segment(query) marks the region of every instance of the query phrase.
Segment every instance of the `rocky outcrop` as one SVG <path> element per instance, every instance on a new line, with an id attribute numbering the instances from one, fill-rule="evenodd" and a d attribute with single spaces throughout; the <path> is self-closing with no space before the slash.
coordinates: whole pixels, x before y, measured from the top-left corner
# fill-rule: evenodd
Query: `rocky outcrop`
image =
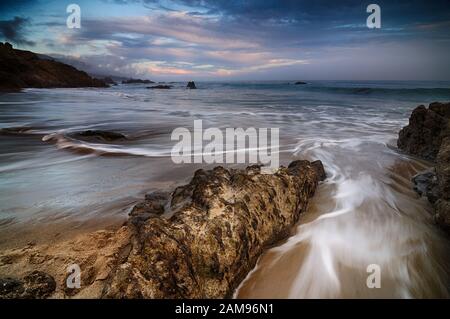
<path id="1" fill-rule="evenodd" d="M 96 79 L 91 77 L 86 73 L 66 64 L 54 60 L 41 58 L 36 54 L 32 52 L 14 49 L 9 43 L 0 43 L 0 91 L 19 91 L 23 88 L 42 88 L 97 87 L 105 87 L 108 85 L 102 80 Z"/>
<path id="2" fill-rule="evenodd" d="M 156 82 L 150 80 L 144 79 L 146 80 L 138 79 L 127 79 L 129 80 L 124 80 L 123 79 L 122 84 L 151 84 Z"/>
<path id="3" fill-rule="evenodd" d="M 435 208 L 435 220 L 445 231 L 450 232 L 450 103 L 440 103 L 436 102 L 430 104 L 428 108 L 422 105 L 417 107 L 413 112 L 409 120 L 409 125 L 403 128 L 399 133 L 398 148 L 408 153 L 435 162 L 435 168 L 419 174 L 412 179 L 419 194 L 425 195 Z"/>
<path id="4" fill-rule="evenodd" d="M 186 87 L 186 88 L 191 89 L 197 89 L 194 81 L 189 81 Z"/>
<path id="5" fill-rule="evenodd" d="M 450 117 L 450 104 L 430 103 L 428 110 L 424 105 L 419 106 L 413 111 L 409 120 L 409 125 L 403 128 L 399 133 L 398 148 L 410 154 L 415 155 L 432 161 L 436 160 L 442 141 L 448 125 L 448 121 Z"/>
<path id="6" fill-rule="evenodd" d="M 152 193 L 146 196 L 145 200 L 134 207 L 126 224 L 115 232 L 102 232 L 77 241 L 67 251 L 67 243 L 51 253 L 33 249 L 28 254 L 45 256 L 45 261 L 41 270 L 52 274 L 61 283 L 52 297 L 75 296 L 113 298 L 219 298 L 230 297 L 237 286 L 254 266 L 258 258 L 266 248 L 286 237 L 305 209 L 319 182 L 326 177 L 321 162 L 295 161 L 286 168 L 282 167 L 274 174 L 261 174 L 259 166 L 251 166 L 244 170 L 226 169 L 220 166 L 208 171 L 198 170 L 189 184 L 176 188 L 171 194 L 162 192 Z M 63 263 L 80 263 L 82 282 L 79 291 L 63 289 L 67 274 L 61 273 L 68 266 Z M 18 260 L 17 251 L 0 257 L 10 263 L 12 259 Z M 76 251 L 67 258 L 63 255 Z M 0 263 L 0 275 L 4 268 Z M 25 263 L 27 257 L 21 257 Z"/>

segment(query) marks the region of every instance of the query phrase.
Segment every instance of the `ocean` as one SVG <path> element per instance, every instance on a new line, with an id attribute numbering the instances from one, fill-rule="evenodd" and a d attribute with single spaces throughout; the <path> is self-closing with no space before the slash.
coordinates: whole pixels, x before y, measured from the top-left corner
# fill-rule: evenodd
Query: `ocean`
<path id="1" fill-rule="evenodd" d="M 148 90 L 145 84 L 120 84 L 110 88 L 76 89 L 26 89 L 21 93 L 0 94 L 0 249 L 17 246 L 30 241 L 44 242 L 61 240 L 79 232 L 117 226 L 125 220 L 130 208 L 148 192 L 161 189 L 169 190 L 188 181 L 196 169 L 215 166 L 203 164 L 175 164 L 171 159 L 171 150 L 175 143 L 171 138 L 172 130 L 181 127 L 192 129 L 195 120 L 202 119 L 204 128 L 278 128 L 280 137 L 280 164 L 285 165 L 296 159 L 322 160 L 327 173 L 327 180 L 321 184 L 307 211 L 286 241 L 267 251 L 234 295 L 241 298 L 373 297 L 448 297 L 450 262 L 447 239 L 433 224 L 430 204 L 412 190 L 411 176 L 429 167 L 430 163 L 404 155 L 395 148 L 398 131 L 407 124 L 411 111 L 420 104 L 450 101 L 450 82 L 353 81 L 311 81 L 304 85 L 294 85 L 292 81 L 248 82 L 196 82 L 198 90 L 185 90 L 186 83 L 174 83 L 171 90 Z M 366 280 L 368 265 L 379 265 L 382 273 L 381 289 L 369 289 L 360 283 Z M 82 133 L 90 130 L 99 130 L 123 134 L 125 138 L 97 138 Z M 243 164 L 227 165 L 235 168 Z"/>

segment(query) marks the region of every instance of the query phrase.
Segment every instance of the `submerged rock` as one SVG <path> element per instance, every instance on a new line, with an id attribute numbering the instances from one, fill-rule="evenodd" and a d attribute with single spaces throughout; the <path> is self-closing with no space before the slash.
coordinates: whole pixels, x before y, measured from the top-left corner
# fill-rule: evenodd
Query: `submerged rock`
<path id="1" fill-rule="evenodd" d="M 147 87 L 147 89 L 170 89 L 173 87 L 170 85 L 157 85 L 155 86 Z"/>
<path id="2" fill-rule="evenodd" d="M 450 233 L 450 121 L 450 103 L 440 103 L 436 102 L 430 104 L 428 109 L 422 105 L 418 107 L 413 111 L 409 121 L 409 125 L 403 128 L 399 134 L 398 147 L 407 153 L 421 157 L 436 162 L 435 169 L 417 175 L 412 179 L 415 184 L 415 189 L 420 194 L 426 195 L 430 203 L 434 204 L 435 210 L 434 219 L 439 226 Z"/>
<path id="3" fill-rule="evenodd" d="M 303 85 L 307 84 L 307 82 L 299 81 L 298 81 L 294 83 L 296 84 L 294 85 Z"/>
<path id="4" fill-rule="evenodd" d="M 191 89 L 196 89 L 196 86 L 194 81 L 190 81 L 190 83 L 189 81 L 186 88 Z"/>
<path id="5" fill-rule="evenodd" d="M 121 133 L 111 131 L 95 130 L 87 130 L 85 131 L 79 132 L 71 134 L 71 136 L 85 140 L 90 141 L 104 141 L 108 142 L 126 139 L 126 136 Z"/>
<path id="6" fill-rule="evenodd" d="M 123 79 L 122 84 L 148 84 L 155 83 L 155 82 L 150 80 L 144 79 L 146 80 L 140 79 L 127 79 L 129 80 L 124 80 Z"/>

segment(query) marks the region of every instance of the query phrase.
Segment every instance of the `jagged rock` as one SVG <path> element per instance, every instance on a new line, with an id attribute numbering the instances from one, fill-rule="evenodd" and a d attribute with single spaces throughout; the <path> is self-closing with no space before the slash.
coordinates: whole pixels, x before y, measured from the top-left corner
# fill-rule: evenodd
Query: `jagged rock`
<path id="1" fill-rule="evenodd" d="M 245 170 L 228 170 L 222 167 L 217 167 L 210 171 L 198 170 L 189 184 L 177 188 L 172 194 L 170 208 L 175 210 L 169 219 L 153 216 L 133 229 L 133 249 L 125 262 L 117 267 L 106 293 L 106 297 L 119 298 L 218 298 L 229 297 L 237 286 L 254 266 L 257 259 L 265 248 L 285 237 L 305 209 L 309 199 L 313 195 L 319 181 L 325 177 L 321 162 L 296 161 L 272 175 L 261 174 L 258 167 L 252 167 Z"/>
<path id="2" fill-rule="evenodd" d="M 33 52 L 13 49 L 11 45 L 7 43 L 6 44 L 0 43 L 0 91 L 17 91 L 23 88 L 46 88 L 69 87 L 108 87 L 104 81 L 90 77 L 87 73 L 79 70 L 71 66 L 54 60 L 41 58 Z"/>
<path id="3" fill-rule="evenodd" d="M 435 160 L 437 156 L 442 141 L 443 135 L 447 127 L 448 121 L 450 117 L 450 113 L 447 111 L 450 107 L 450 103 L 445 104 L 439 103 L 431 103 L 428 109 L 424 105 L 419 106 L 413 111 L 409 121 L 409 125 L 403 128 L 399 133 L 399 138 L 397 144 L 400 149 L 410 154 L 415 155 L 430 160 Z"/>
<path id="4" fill-rule="evenodd" d="M 16 266 L 0 262 L 0 297 L 9 298 L 24 296 L 31 298 L 51 297 L 56 298 L 76 297 L 87 298 L 219 298 L 230 297 L 235 289 L 253 267 L 264 250 L 287 236 L 304 211 L 320 180 L 325 179 L 325 173 L 321 162 L 295 161 L 286 168 L 282 167 L 274 174 L 261 174 L 260 166 L 254 165 L 241 170 L 227 169 L 219 166 L 211 170 L 197 170 L 189 184 L 176 188 L 172 193 L 154 192 L 146 195 L 144 201 L 136 205 L 131 212 L 128 222 L 119 229 L 111 231 L 100 231 L 84 235 L 72 241 L 58 243 L 54 245 L 34 246 L 0 253 L 0 261 L 14 258 Z M 45 262 L 38 265 L 43 272 L 25 274 L 22 280 L 13 279 L 5 272 L 8 267 L 17 270 L 20 262 L 20 269 L 37 267 L 28 261 L 34 256 L 45 256 Z M 65 289 L 67 265 L 77 263 L 81 270 L 81 289 Z M 55 286 L 51 278 L 56 278 L 59 285 Z"/>
<path id="5" fill-rule="evenodd" d="M 434 204 L 435 210 L 434 219 L 439 226 L 450 233 L 450 121 L 450 103 L 440 103 L 436 102 L 430 104 L 428 109 L 422 105 L 416 108 L 411 115 L 408 126 L 404 127 L 399 134 L 398 147 L 408 153 L 430 160 L 436 161 L 435 174 L 431 171 L 414 177 L 412 181 L 416 184 L 415 189 L 421 194 L 425 194 L 430 202 Z"/>
<path id="6" fill-rule="evenodd" d="M 190 81 L 190 83 L 189 81 L 186 88 L 191 89 L 196 89 L 196 86 L 194 81 Z"/>

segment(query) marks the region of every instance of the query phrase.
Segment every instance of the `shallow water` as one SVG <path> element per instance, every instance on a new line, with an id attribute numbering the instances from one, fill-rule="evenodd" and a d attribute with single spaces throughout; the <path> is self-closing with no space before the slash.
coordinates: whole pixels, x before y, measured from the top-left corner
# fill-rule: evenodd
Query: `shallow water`
<path id="1" fill-rule="evenodd" d="M 278 127 L 280 131 L 280 160 L 285 165 L 297 158 L 321 159 L 329 177 L 321 185 L 298 226 L 287 241 L 265 253 L 255 269 L 239 287 L 236 296 L 253 298 L 366 297 L 448 297 L 449 277 L 449 243 L 432 223 L 429 204 L 413 192 L 410 177 L 430 164 L 401 154 L 395 148 L 397 133 L 407 122 L 410 112 L 419 104 L 450 100 L 450 83 L 436 82 L 313 82 L 305 86 L 298 86 L 283 82 L 247 82 L 243 83 L 197 83 L 198 90 L 184 90 L 184 84 L 176 84 L 173 90 L 147 90 L 144 85 L 121 85 L 107 89 L 30 89 L 22 93 L 0 95 L 0 246 L 13 245 L 18 239 L 45 235 L 58 225 L 58 234 L 95 224 L 99 227 L 113 219 L 124 219 L 131 205 L 149 191 L 162 188 L 167 189 L 188 180 L 198 165 L 178 165 L 171 162 L 170 151 L 175 142 L 170 140 L 171 131 L 177 127 L 192 128 L 194 119 L 202 119 L 204 127 Z M 127 139 L 112 141 L 85 139 L 78 137 L 77 132 L 94 129 L 121 132 Z M 381 289 L 369 289 L 366 284 L 367 267 L 373 263 L 381 268 Z M 34 226 L 39 232 L 30 230 Z"/>

